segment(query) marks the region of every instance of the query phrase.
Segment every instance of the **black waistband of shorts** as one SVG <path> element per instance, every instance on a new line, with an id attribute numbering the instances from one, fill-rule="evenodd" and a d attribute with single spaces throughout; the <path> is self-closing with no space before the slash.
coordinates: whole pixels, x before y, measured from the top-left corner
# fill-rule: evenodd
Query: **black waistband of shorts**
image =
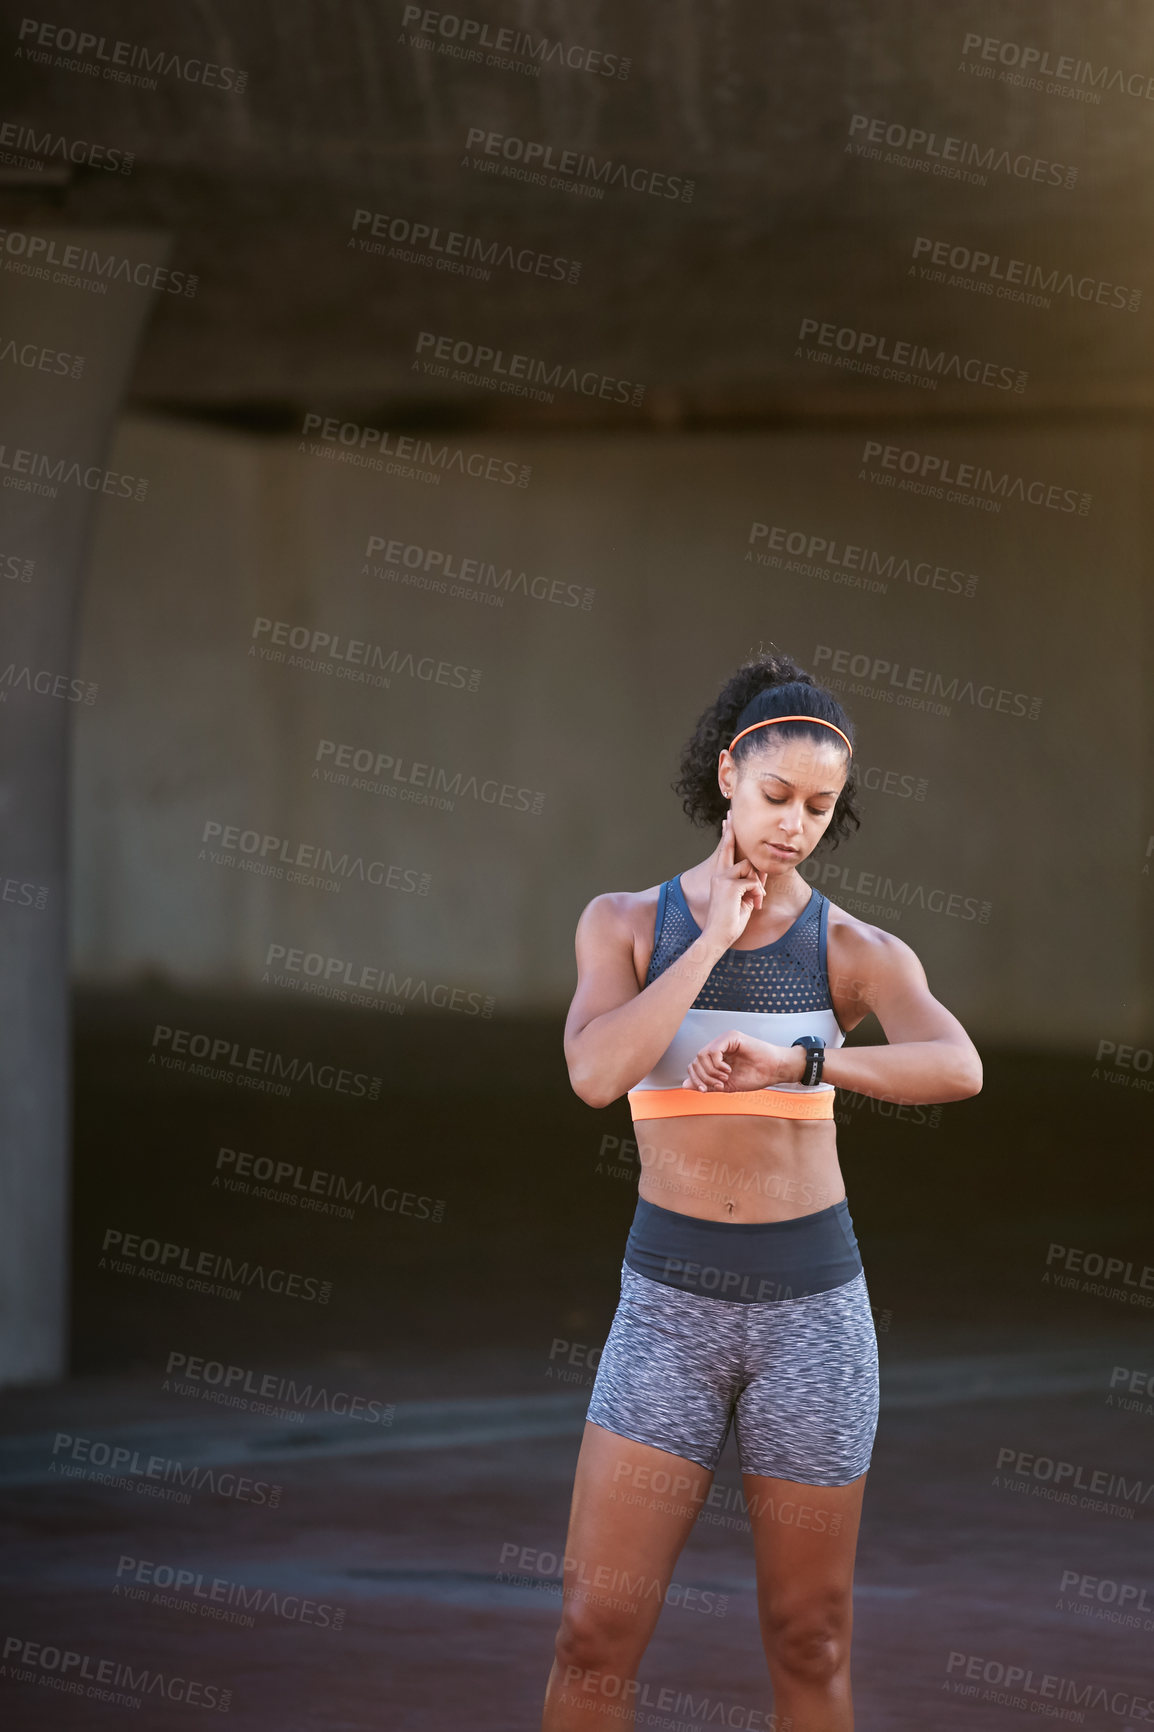
<path id="1" fill-rule="evenodd" d="M 863 1269 L 846 1198 L 816 1213 L 774 1222 L 718 1222 L 670 1211 L 639 1197 L 624 1256 L 625 1264 L 650 1280 L 708 1297 L 740 1303 L 756 1303 L 797 1298 L 830 1290 L 848 1282 Z"/>

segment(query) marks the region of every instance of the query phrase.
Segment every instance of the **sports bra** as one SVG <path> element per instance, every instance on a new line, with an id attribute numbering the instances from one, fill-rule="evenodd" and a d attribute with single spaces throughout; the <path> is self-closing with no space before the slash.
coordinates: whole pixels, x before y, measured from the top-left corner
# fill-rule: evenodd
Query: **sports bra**
<path id="1" fill-rule="evenodd" d="M 826 959 L 829 900 L 813 885 L 809 901 L 785 933 L 768 945 L 744 950 L 728 949 L 714 966 L 668 1046 L 647 1076 L 627 1092 L 633 1120 L 707 1114 L 740 1113 L 809 1120 L 833 1118 L 833 1084 L 780 1083 L 745 1091 L 704 1091 L 682 1088 L 689 1063 L 710 1040 L 734 1028 L 775 1045 L 788 1046 L 802 1034 L 818 1035 L 828 1048 L 842 1045 L 846 1036 L 833 1008 Z M 702 932 L 690 912 L 678 875 L 661 885 L 656 913 L 654 946 L 645 982 L 648 987 Z"/>

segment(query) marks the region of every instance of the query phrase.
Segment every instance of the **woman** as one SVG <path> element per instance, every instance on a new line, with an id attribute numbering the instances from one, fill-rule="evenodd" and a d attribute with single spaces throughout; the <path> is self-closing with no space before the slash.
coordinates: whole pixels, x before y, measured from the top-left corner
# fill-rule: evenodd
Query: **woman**
<path id="1" fill-rule="evenodd" d="M 574 1091 L 594 1108 L 628 1095 L 642 1167 L 638 1205 L 625 1252 L 619 1305 L 598 1367 L 576 1472 L 564 1569 L 564 1608 L 545 1703 L 543 1732 L 635 1725 L 636 1674 L 682 1548 L 701 1509 L 732 1422 L 755 1546 L 759 1613 L 777 1724 L 796 1732 L 844 1732 L 853 1725 L 849 1672 L 853 1568 L 864 1485 L 877 1422 L 877 1349 L 869 1298 L 838 1161 L 832 1101 L 836 1087 L 911 1104 L 963 1100 L 981 1089 L 981 1060 L 961 1024 L 929 991 L 923 967 L 905 942 L 836 908 L 797 870 L 822 842 L 835 845 L 856 825 L 852 726 L 837 700 L 787 657 L 762 655 L 738 669 L 697 724 L 676 785 L 690 819 L 721 830 L 712 854 L 657 888 L 597 895 L 582 912 L 576 931 L 578 982 L 565 1028 L 565 1052 Z M 872 1010 L 890 1044 L 843 1047 L 844 1037 Z"/>

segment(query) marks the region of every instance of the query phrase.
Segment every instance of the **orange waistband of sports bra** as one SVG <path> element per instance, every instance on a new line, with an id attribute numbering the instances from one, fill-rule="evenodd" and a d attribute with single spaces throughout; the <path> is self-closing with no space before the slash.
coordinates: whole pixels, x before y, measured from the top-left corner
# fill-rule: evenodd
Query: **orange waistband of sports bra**
<path id="1" fill-rule="evenodd" d="M 804 1120 L 832 1119 L 835 1089 L 802 1093 L 766 1087 L 748 1091 L 704 1091 L 678 1087 L 662 1089 L 637 1089 L 627 1092 L 633 1121 L 704 1114 L 746 1114 Z"/>

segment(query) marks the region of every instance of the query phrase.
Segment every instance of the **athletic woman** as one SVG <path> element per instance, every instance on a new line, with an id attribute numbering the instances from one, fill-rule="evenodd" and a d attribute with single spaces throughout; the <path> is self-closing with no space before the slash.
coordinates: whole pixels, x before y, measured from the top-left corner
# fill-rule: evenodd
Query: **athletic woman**
<path id="1" fill-rule="evenodd" d="M 702 1508 L 732 1422 L 753 1536 L 761 1633 L 774 1693 L 774 1725 L 795 1732 L 847 1732 L 853 1725 L 849 1668 L 853 1571 L 863 1492 L 878 1418 L 877 1347 L 869 1297 L 838 1160 L 833 1112 L 835 1088 L 907 1103 L 951 1102 L 977 1094 L 983 1081 L 980 1058 L 961 1024 L 930 992 L 922 965 L 907 943 L 840 910 L 800 875 L 801 864 L 857 827 L 852 725 L 836 698 L 787 657 L 762 655 L 737 670 L 696 725 L 676 786 L 691 820 L 720 830 L 713 853 L 656 888 L 594 896 L 576 929 L 578 982 L 564 1032 L 572 1088 L 597 1109 L 628 1096 L 641 1164 L 639 1198 L 622 1265 L 620 1301 L 599 1364 L 577 1465 L 565 1557 L 563 1613 L 545 1702 L 543 1732 L 635 1726 L 636 1675 L 685 1542 Z M 845 1036 L 872 1010 L 889 1044 L 843 1046 Z"/>

